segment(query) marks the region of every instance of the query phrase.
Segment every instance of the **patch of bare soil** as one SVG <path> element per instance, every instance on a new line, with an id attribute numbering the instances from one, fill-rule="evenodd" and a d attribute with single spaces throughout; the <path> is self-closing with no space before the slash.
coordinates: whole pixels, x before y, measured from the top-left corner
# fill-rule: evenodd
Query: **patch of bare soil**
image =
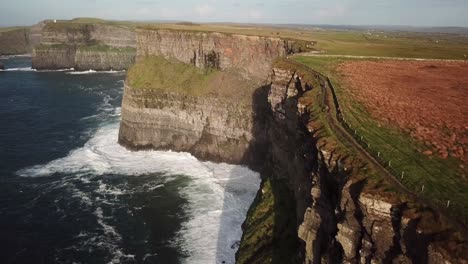
<path id="1" fill-rule="evenodd" d="M 350 90 L 354 98 L 363 104 L 374 117 L 381 121 L 392 123 L 407 131 L 415 138 L 425 143 L 428 149 L 420 150 L 426 155 L 438 155 L 444 159 L 450 155 L 466 162 L 465 155 L 468 148 L 468 63 L 458 62 L 408 61 L 352 61 L 341 64 L 338 69 L 344 78 L 344 83 Z"/>

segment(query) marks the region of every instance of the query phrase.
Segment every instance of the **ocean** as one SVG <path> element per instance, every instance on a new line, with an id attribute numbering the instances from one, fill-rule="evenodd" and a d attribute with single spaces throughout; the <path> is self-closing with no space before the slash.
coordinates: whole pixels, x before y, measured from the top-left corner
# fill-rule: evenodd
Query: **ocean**
<path id="1" fill-rule="evenodd" d="M 27 57 L 5 57 L 0 60 L 7 67 L 0 74 L 0 263 L 232 263 L 242 234 L 241 225 L 259 187 L 260 176 L 246 167 L 200 161 L 188 153 L 153 151 L 132 152 L 118 145 L 117 141 L 125 72 L 76 72 L 70 69 L 59 71 L 36 71 L 31 68 L 31 59 Z"/>

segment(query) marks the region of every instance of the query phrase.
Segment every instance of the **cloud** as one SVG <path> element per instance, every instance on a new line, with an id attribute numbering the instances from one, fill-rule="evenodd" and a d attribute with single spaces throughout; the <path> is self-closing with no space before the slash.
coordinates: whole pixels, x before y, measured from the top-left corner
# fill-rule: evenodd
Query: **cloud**
<path id="1" fill-rule="evenodd" d="M 193 9 L 194 13 L 200 16 L 206 16 L 214 14 L 216 12 L 216 8 L 214 6 L 208 5 L 198 5 L 200 6 L 195 6 Z"/>

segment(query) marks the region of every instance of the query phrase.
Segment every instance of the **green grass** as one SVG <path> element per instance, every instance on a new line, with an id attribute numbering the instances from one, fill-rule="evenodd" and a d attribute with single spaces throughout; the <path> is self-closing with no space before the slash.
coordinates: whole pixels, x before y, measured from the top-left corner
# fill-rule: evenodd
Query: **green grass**
<path id="1" fill-rule="evenodd" d="M 105 25 L 123 27 L 134 29 L 139 25 L 141 25 L 144 23 L 138 22 L 125 21 L 111 20 L 107 20 L 96 18 L 77 18 L 70 20 L 57 20 L 56 23 L 50 21 L 46 24 L 45 29 L 50 31 L 59 30 L 67 30 L 65 29 L 71 30 L 75 29 L 76 30 L 81 28 L 86 25 L 90 26 L 91 25 Z"/>
<path id="2" fill-rule="evenodd" d="M 394 199 L 395 189 L 388 181 L 378 174 L 374 167 L 370 166 L 350 142 L 344 138 L 332 128 L 325 113 L 326 109 L 326 103 L 324 102 L 319 80 L 321 79 L 310 72 L 310 68 L 302 64 L 283 59 L 279 59 L 274 62 L 274 67 L 277 68 L 293 71 L 300 76 L 302 82 L 312 86 L 312 90 L 306 92 L 299 98 L 299 102 L 307 107 L 311 120 L 308 121 L 313 125 L 314 133 L 314 137 L 319 140 L 318 145 L 322 146 L 329 151 L 334 151 L 337 156 L 348 157 L 343 161 L 346 168 L 360 168 L 353 176 L 356 181 L 362 180 L 366 180 L 367 183 L 364 188 L 366 192 L 373 193 L 379 193 L 380 196 L 390 199 Z"/>
<path id="3" fill-rule="evenodd" d="M 461 162 L 454 158 L 443 159 L 436 156 L 428 158 L 419 151 L 425 148 L 422 143 L 415 140 L 406 132 L 388 123 L 379 122 L 373 118 L 359 102 L 353 100 L 349 90 L 342 84 L 342 78 L 336 69 L 339 64 L 352 59 L 309 57 L 297 57 L 297 61 L 329 76 L 335 88 L 345 118 L 363 139 L 370 144 L 375 153 L 380 152 L 384 159 L 391 162 L 393 168 L 398 172 L 405 171 L 404 177 L 401 181 L 410 189 L 419 193 L 423 184 L 425 189 L 422 195 L 436 205 L 444 207 L 449 199 L 451 203 L 449 210 L 454 217 L 461 217 L 466 224 L 468 217 L 468 182 L 463 177 L 465 171 L 459 167 Z"/>
<path id="4" fill-rule="evenodd" d="M 295 259 L 298 247 L 297 243 L 296 224 L 296 220 L 293 216 L 295 215 L 294 196 L 287 186 L 287 181 L 275 180 L 266 177 L 262 182 L 261 188 L 250 208 L 243 226 L 243 234 L 241 244 L 237 254 L 238 259 L 235 263 L 244 264 L 242 263 L 255 264 L 276 263 L 280 264 L 287 263 L 296 263 Z"/>
<path id="5" fill-rule="evenodd" d="M 170 60 L 155 56 L 150 56 L 139 59 L 135 65 L 128 70 L 127 82 L 133 89 L 146 89 L 161 90 L 190 95 L 191 96 L 210 96 L 215 98 L 228 99 L 226 100 L 234 99 L 241 103 L 250 104 L 252 95 L 256 88 L 260 87 L 260 84 L 254 81 L 245 80 L 240 74 L 234 71 L 221 71 L 214 69 L 200 69 L 192 65 Z"/>
<path id="6" fill-rule="evenodd" d="M 158 30 L 162 29 L 192 32 L 220 32 L 226 34 L 240 34 L 307 41 L 303 43 L 317 43 L 312 49 L 321 51 L 326 54 L 335 55 L 348 55 L 394 57 L 452 59 L 463 59 L 463 55 L 468 53 L 468 36 L 459 34 L 425 33 L 395 32 L 375 32 L 369 33 L 365 31 L 351 30 L 346 31 L 332 30 L 302 29 L 282 28 L 264 25 L 236 25 L 177 23 L 179 24 L 162 23 L 152 24 L 139 22 L 106 20 L 95 18 L 79 18 L 71 20 L 60 20 L 55 23 L 48 23 L 45 29 L 54 30 L 81 30 L 84 25 L 108 25 L 151 30 Z"/>
<path id="7" fill-rule="evenodd" d="M 265 26 L 229 26 L 212 24 L 192 25 L 170 24 L 154 24 L 152 25 L 142 25 L 137 28 L 141 29 L 154 30 L 164 29 L 169 30 L 179 30 L 191 32 L 219 32 L 227 34 L 240 34 L 271 37 L 278 37 L 283 39 L 302 40 L 309 42 L 317 42 L 313 49 L 322 51 L 326 54 L 335 55 L 348 55 L 369 56 L 392 57 L 426 58 L 445 59 L 463 59 L 463 55 L 468 53 L 468 37 L 457 34 L 451 34 L 387 32 L 369 35 L 364 31 L 309 30 L 280 28 Z"/>
<path id="8" fill-rule="evenodd" d="M 369 56 L 392 57 L 425 58 L 448 59 L 463 59 L 463 55 L 468 53 L 468 38 L 456 34 L 452 34 L 396 33 L 386 32 L 378 34 L 368 35 L 364 32 L 358 31 L 349 31 L 341 32 L 325 31 L 323 32 L 316 32 L 312 34 L 318 42 L 318 49 L 324 50 L 326 54 Z"/>
<path id="9" fill-rule="evenodd" d="M 12 31 L 21 30 L 27 29 L 27 27 L 17 26 L 15 27 L 8 27 L 0 28 L 0 33 Z"/>

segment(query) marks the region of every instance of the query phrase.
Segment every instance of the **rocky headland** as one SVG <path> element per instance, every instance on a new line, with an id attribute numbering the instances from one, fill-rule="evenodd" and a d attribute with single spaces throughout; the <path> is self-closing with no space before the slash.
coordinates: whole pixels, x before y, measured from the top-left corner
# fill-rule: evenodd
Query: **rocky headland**
<path id="1" fill-rule="evenodd" d="M 135 150 L 151 148 L 163 150 L 188 151 L 200 159 L 246 165 L 262 173 L 261 187 L 243 225 L 244 232 L 237 255 L 237 263 L 467 263 L 465 253 L 468 249 L 466 239 L 451 223 L 437 212 L 400 192 L 367 162 L 332 133 L 324 115 L 328 111 L 322 95 L 327 84 L 323 76 L 289 60 L 276 60 L 298 51 L 306 45 L 297 41 L 274 38 L 209 32 L 143 28 L 137 30 L 137 62 L 129 71 L 125 86 L 119 142 L 128 148 Z"/>
<path id="2" fill-rule="evenodd" d="M 135 28 L 130 25 L 125 25 L 103 21 L 89 21 L 76 19 L 74 20 L 63 20 L 58 21 L 46 20 L 30 27 L 6 30 L 0 33 L 0 55 L 12 55 L 30 53 L 32 54 L 32 68 L 42 70 L 66 69 L 73 68 L 76 70 L 125 70 L 135 63 L 136 49 L 136 41 Z"/>

